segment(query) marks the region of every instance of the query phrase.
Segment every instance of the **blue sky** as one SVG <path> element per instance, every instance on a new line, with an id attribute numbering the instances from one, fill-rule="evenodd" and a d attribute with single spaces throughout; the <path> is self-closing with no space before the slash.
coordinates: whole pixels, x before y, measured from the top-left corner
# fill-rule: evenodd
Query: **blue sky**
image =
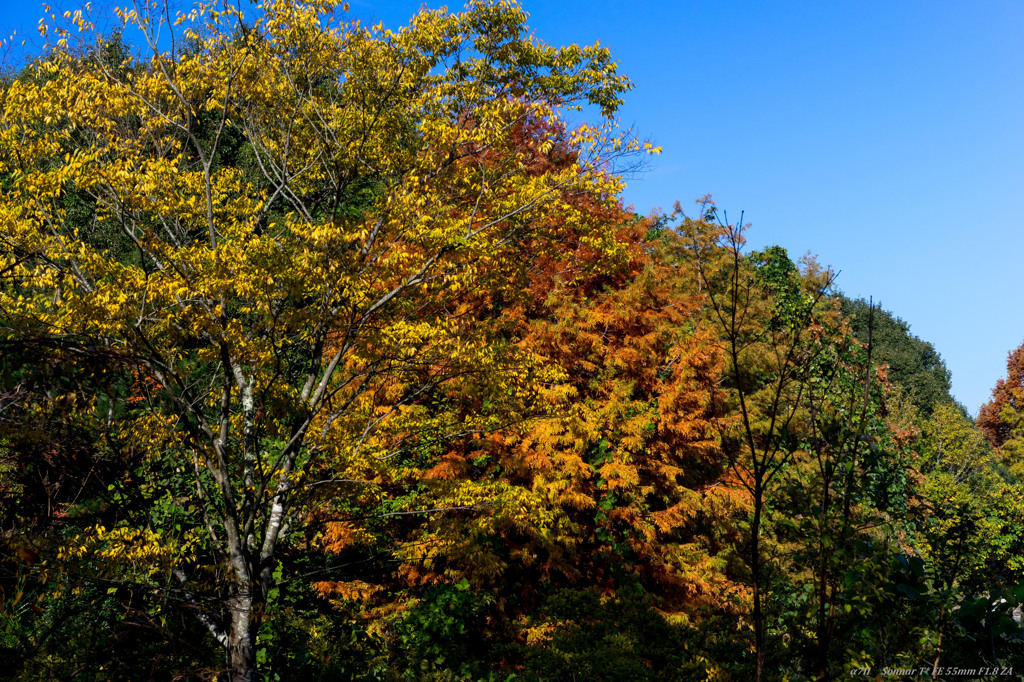
<path id="1" fill-rule="evenodd" d="M 841 272 L 837 285 L 851 297 L 872 297 L 911 325 L 911 332 L 934 344 L 952 372 L 954 394 L 973 413 L 986 400 L 995 381 L 1004 374 L 1007 353 L 1024 341 L 1024 229 L 1024 4 L 1016 0 L 832 0 L 825 2 L 711 0 L 642 3 L 522 0 L 539 39 L 554 45 L 602 42 L 635 84 L 621 112 L 621 121 L 664 148 L 645 173 L 630 180 L 625 199 L 641 214 L 680 200 L 686 207 L 706 192 L 734 219 L 745 210 L 751 247 L 780 243 L 795 258 L 809 251 Z M 351 14 L 393 27 L 406 23 L 421 2 L 354 0 Z M 5 6 L 4 27 L 32 29 L 41 11 L 19 4 L 16 11 Z M 57 1 L 52 5 L 71 10 L 77 4 Z"/>

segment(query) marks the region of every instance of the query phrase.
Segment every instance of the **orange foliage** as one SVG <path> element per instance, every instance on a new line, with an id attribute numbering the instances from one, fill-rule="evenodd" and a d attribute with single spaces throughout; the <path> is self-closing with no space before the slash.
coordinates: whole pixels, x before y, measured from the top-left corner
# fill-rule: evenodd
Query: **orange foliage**
<path id="1" fill-rule="evenodd" d="M 557 252 L 538 240 L 529 279 L 515 297 L 506 291 L 502 315 L 519 344 L 562 370 L 567 380 L 556 386 L 537 386 L 548 413 L 521 431 L 481 437 L 474 447 L 448 451 L 426 475 L 433 478 L 488 476 L 469 463 L 485 451 L 495 461 L 490 473 L 540 503 L 532 525 L 512 522 L 512 512 L 499 506 L 490 514 L 434 528 L 452 539 L 443 566 L 481 582 L 499 575 L 517 585 L 516 608 L 526 608 L 540 581 L 592 586 L 613 593 L 616 582 L 609 569 L 618 564 L 664 599 L 665 612 L 692 612 L 705 604 L 735 609 L 747 592 L 728 576 L 723 553 L 739 534 L 734 520 L 742 517 L 749 503 L 721 453 L 714 395 L 725 359 L 701 319 L 703 301 L 685 267 L 662 256 L 660 242 L 646 239 L 652 225 L 619 209 L 600 215 L 626 252 L 621 262 L 611 267 L 583 243 L 561 243 Z M 489 536 L 498 550 L 481 552 L 477 543 Z"/>
<path id="2" fill-rule="evenodd" d="M 383 531 L 401 563 L 392 574 L 373 578 L 393 583 L 378 595 L 406 595 L 465 576 L 472 585 L 500 593 L 498 604 L 512 623 L 540 599 L 541 584 L 586 586 L 612 596 L 625 574 L 662 598 L 661 609 L 667 614 L 694 614 L 706 605 L 738 614 L 748 599 L 748 590 L 730 575 L 729 555 L 750 502 L 721 452 L 719 436 L 724 418 L 717 390 L 725 362 L 693 273 L 671 253 L 681 248 L 677 238 L 617 206 L 604 205 L 591 196 L 566 190 L 562 196 L 602 228 L 614 249 L 596 246 L 585 238 L 593 226 L 561 227 L 557 243 L 541 227 L 522 243 L 520 256 L 528 267 L 512 269 L 456 302 L 457 316 L 467 324 L 488 324 L 497 343 L 508 344 L 535 365 L 519 375 L 532 377 L 532 404 L 523 408 L 519 420 L 494 430 L 467 428 L 463 438 L 432 441 L 396 466 L 391 493 L 404 496 L 406 507 L 439 511 L 392 519 Z M 572 162 L 561 135 L 537 121 L 527 123 L 520 136 L 531 173 Z M 464 415 L 486 411 L 468 373 L 439 390 L 430 410 L 457 423 Z M 335 553 L 351 548 L 352 540 L 338 528 L 324 542 Z M 535 144 L 541 138 L 556 141 L 545 153 Z M 492 403 L 490 410 L 500 413 L 508 406 Z M 423 372 L 441 371 L 424 361 Z"/>
<path id="3" fill-rule="evenodd" d="M 998 380 L 992 394 L 992 399 L 980 408 L 977 424 L 993 447 L 1001 447 L 1015 435 L 1015 429 L 1020 429 L 1021 415 L 1024 411 L 1024 343 L 1009 354 L 1007 362 L 1007 378 Z"/>

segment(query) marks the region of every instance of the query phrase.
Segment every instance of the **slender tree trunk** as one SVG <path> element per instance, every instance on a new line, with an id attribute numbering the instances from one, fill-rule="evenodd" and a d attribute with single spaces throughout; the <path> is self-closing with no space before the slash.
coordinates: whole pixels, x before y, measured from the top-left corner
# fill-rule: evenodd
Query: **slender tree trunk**
<path id="1" fill-rule="evenodd" d="M 830 630 L 823 621 L 818 627 L 817 640 L 817 651 L 816 672 L 815 679 L 819 682 L 830 679 L 828 672 L 828 651 L 830 647 Z M 820 617 L 824 622 L 826 609 L 822 606 Z"/>
<path id="2" fill-rule="evenodd" d="M 937 651 L 932 670 L 932 678 L 936 677 L 943 651 L 942 647 L 945 624 L 946 613 L 945 604 L 940 608 L 939 629 L 939 634 L 937 644 Z"/>
<path id="3" fill-rule="evenodd" d="M 823 491 L 822 510 L 820 515 L 819 528 L 822 535 L 819 539 L 818 604 L 816 643 L 816 680 L 828 680 L 828 652 L 830 645 L 829 609 L 830 603 L 828 592 L 828 587 L 830 575 L 828 553 L 823 540 L 827 532 L 831 501 L 830 492 L 831 478 L 826 475 L 823 479 Z M 827 467 L 822 466 L 822 472 L 826 473 Z"/>
<path id="4" fill-rule="evenodd" d="M 762 606 L 761 587 L 760 527 L 761 523 L 763 491 L 756 485 L 754 499 L 754 511 L 751 529 L 751 559 L 753 590 L 753 612 L 755 643 L 755 682 L 763 682 L 764 676 L 765 650 L 764 621 Z"/>

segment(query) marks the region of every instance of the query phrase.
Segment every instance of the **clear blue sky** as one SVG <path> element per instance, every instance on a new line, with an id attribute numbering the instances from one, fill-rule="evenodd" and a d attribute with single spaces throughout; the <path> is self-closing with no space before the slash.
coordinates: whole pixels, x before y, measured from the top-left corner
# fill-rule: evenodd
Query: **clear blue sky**
<path id="1" fill-rule="evenodd" d="M 551 44 L 602 42 L 637 86 L 628 96 L 620 118 L 665 149 L 645 174 L 631 179 L 625 198 L 641 214 L 710 193 L 733 220 L 744 210 L 752 246 L 780 243 L 795 258 L 809 251 L 841 272 L 838 286 L 852 297 L 872 297 L 911 325 L 912 332 L 935 345 L 952 371 L 954 394 L 973 413 L 986 400 L 995 381 L 1004 374 L 1007 353 L 1024 341 L 1024 18 L 1024 4 L 1018 0 L 830 0 L 826 2 L 710 0 L 642 3 L 631 8 L 619 0 L 522 0 L 538 37 Z M 353 0 L 350 9 L 357 17 L 397 28 L 422 5 L 418 0 L 383 2 Z M 5 0 L 5 27 L 33 28 L 40 10 Z M 77 4 L 59 1 L 52 5 L 71 10 Z"/>

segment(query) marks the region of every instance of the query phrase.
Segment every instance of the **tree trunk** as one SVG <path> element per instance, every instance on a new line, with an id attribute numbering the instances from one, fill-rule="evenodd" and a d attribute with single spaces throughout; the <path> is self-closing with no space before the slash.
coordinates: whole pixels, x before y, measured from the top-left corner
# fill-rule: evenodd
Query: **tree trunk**
<path id="1" fill-rule="evenodd" d="M 751 530 L 751 559 L 753 590 L 753 613 L 755 640 L 755 682 L 763 682 L 764 676 L 765 650 L 764 622 L 761 599 L 761 566 L 759 541 L 762 510 L 762 497 L 763 493 L 755 483 L 754 508 Z"/>
<path id="2" fill-rule="evenodd" d="M 943 604 L 940 609 L 939 626 L 939 634 L 937 644 L 937 652 L 933 664 L 932 673 L 932 677 L 936 677 L 943 651 L 942 647 L 945 624 L 946 610 Z"/>
<path id="3" fill-rule="evenodd" d="M 231 624 L 227 643 L 231 682 L 256 682 L 258 675 L 255 647 L 255 628 L 252 620 L 253 606 L 252 594 L 249 585 L 240 586 L 240 592 L 229 601 L 229 607 L 231 611 Z"/>
<path id="4" fill-rule="evenodd" d="M 225 520 L 225 529 L 233 580 L 227 604 L 230 614 L 230 625 L 226 643 L 231 682 L 256 682 L 258 675 L 255 646 L 258 625 L 254 617 L 254 599 L 261 604 L 265 598 L 262 590 L 255 590 L 248 559 L 249 555 L 235 519 L 229 514 Z"/>
<path id="5" fill-rule="evenodd" d="M 830 646 L 830 632 L 825 622 L 825 609 L 823 606 L 820 617 L 822 621 L 818 626 L 817 639 L 816 674 L 814 679 L 820 682 L 830 679 L 828 669 L 828 653 Z"/>
<path id="6" fill-rule="evenodd" d="M 827 590 L 831 578 L 830 559 L 824 540 L 828 532 L 831 501 L 830 491 L 831 477 L 827 475 L 827 467 L 822 465 L 821 470 L 823 474 L 823 496 L 819 518 L 819 550 L 817 622 L 816 643 L 816 680 L 828 680 L 828 656 L 830 645 L 830 633 L 831 601 Z"/>

